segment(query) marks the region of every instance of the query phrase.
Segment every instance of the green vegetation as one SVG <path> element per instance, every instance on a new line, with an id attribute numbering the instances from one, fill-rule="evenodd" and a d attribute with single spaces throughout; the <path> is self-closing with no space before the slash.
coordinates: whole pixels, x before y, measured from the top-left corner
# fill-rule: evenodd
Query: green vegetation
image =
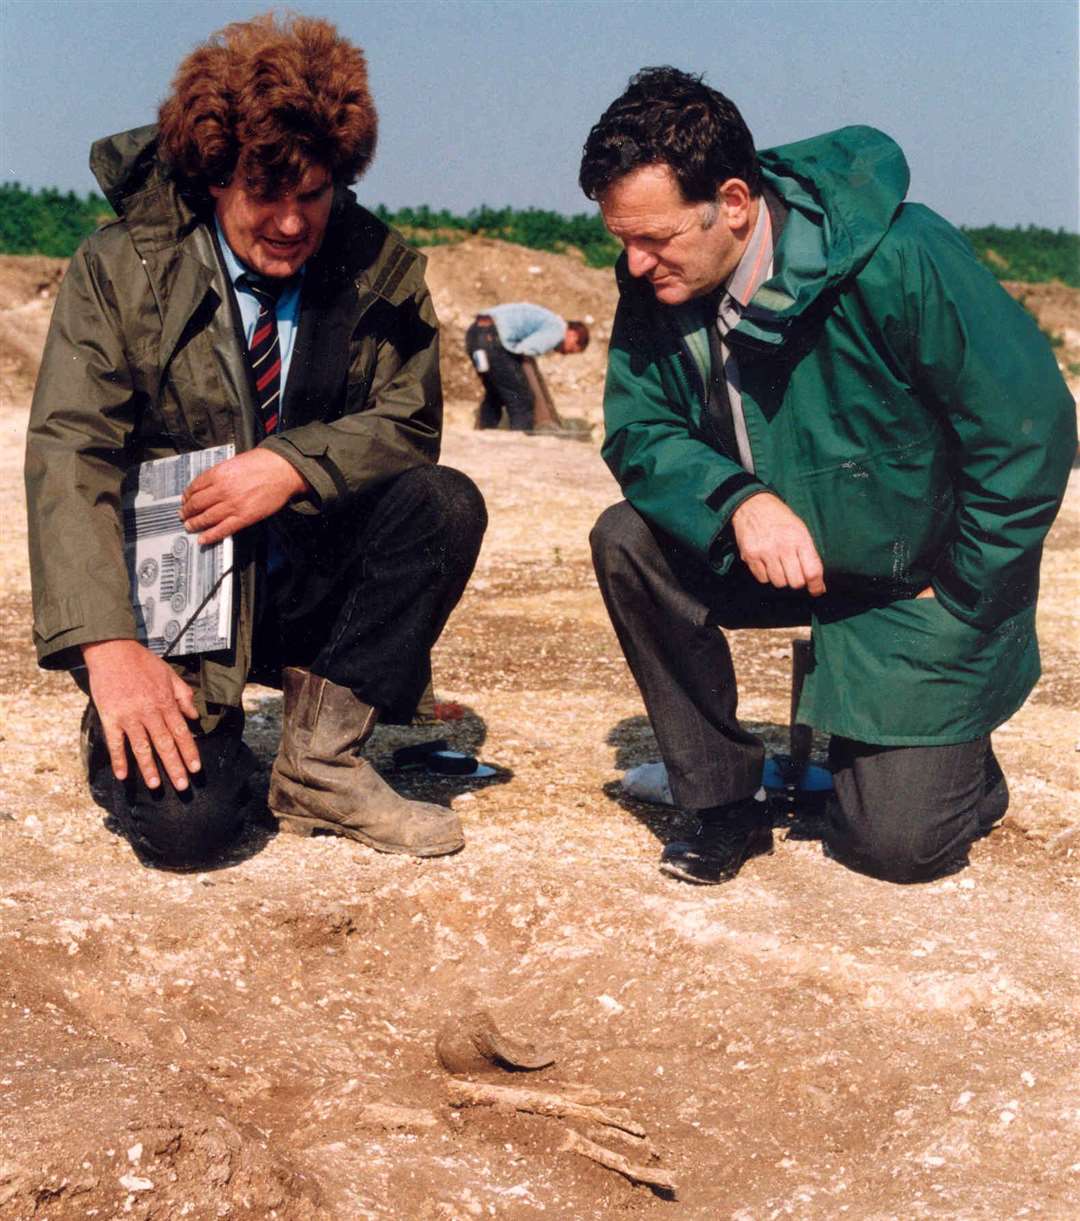
<path id="1" fill-rule="evenodd" d="M 104 198 L 92 192 L 81 198 L 75 192 L 62 193 L 54 189 L 31 191 L 16 183 L 0 183 L 0 254 L 36 254 L 60 257 L 70 256 L 84 237 L 114 214 Z"/>
<path id="2" fill-rule="evenodd" d="M 578 250 L 590 267 L 612 266 L 619 252 L 619 244 L 606 232 L 598 214 L 581 213 L 570 216 L 542 209 L 494 208 L 484 205 L 462 216 L 424 206 L 392 211 L 381 205 L 374 209 L 380 218 L 400 229 L 414 245 L 446 244 L 474 235 L 497 238 L 535 249 L 559 252 Z M 51 189 L 32 191 L 14 183 L 0 185 L 0 253 L 69 256 L 84 237 L 113 214 L 104 197 L 91 193 L 84 197 Z M 1056 280 L 1080 288 L 1080 235 L 1028 226 L 1009 229 L 992 226 L 963 230 L 982 260 L 1002 279 L 1041 282 Z"/>
<path id="3" fill-rule="evenodd" d="M 413 245 L 441 245 L 475 235 L 497 238 L 535 249 L 559 252 L 578 249 L 590 266 L 612 266 L 620 248 L 606 231 L 598 214 L 579 214 L 572 216 L 534 208 L 520 210 L 482 206 L 462 216 L 424 206 L 391 211 L 381 204 L 374 209 L 379 218 L 401 230 Z M 104 197 L 90 192 L 83 198 L 72 192 L 62 193 L 54 189 L 29 190 L 16 183 L 0 185 L 0 253 L 70 256 L 81 240 L 114 214 Z"/>
<path id="4" fill-rule="evenodd" d="M 1080 287 L 1080 236 L 1061 230 L 1054 231 L 1030 226 L 1007 229 L 996 226 L 962 229 L 979 256 L 1001 279 L 1025 281 L 1034 283 L 1058 280 L 1072 287 Z"/>

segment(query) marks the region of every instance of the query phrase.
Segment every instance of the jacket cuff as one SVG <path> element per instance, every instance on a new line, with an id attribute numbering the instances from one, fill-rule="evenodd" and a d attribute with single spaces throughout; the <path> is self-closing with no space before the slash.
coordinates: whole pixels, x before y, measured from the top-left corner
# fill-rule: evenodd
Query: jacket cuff
<path id="1" fill-rule="evenodd" d="M 734 539 L 730 524 L 733 513 L 744 501 L 759 493 L 771 491 L 769 487 L 744 471 L 739 471 L 722 482 L 706 499 L 706 506 L 716 511 L 720 520 L 707 551 L 707 558 L 711 567 L 722 575 L 727 572 L 736 555 Z"/>
<path id="2" fill-rule="evenodd" d="M 43 669 L 58 670 L 70 669 L 83 664 L 80 646 L 102 640 L 123 639 L 138 639 L 133 610 L 129 604 L 114 607 L 104 614 L 98 612 L 91 618 L 82 614 L 79 599 L 66 599 L 61 603 L 46 608 L 36 617 L 33 635 L 39 664 Z"/>
<path id="3" fill-rule="evenodd" d="M 738 471 L 720 484 L 706 499 L 707 506 L 715 511 L 721 519 L 721 529 L 729 524 L 732 515 L 739 505 L 754 495 L 772 490 L 768 486 L 745 471 Z"/>
<path id="4" fill-rule="evenodd" d="M 312 515 L 331 509 L 342 497 L 345 490 L 336 468 L 327 455 L 325 442 L 302 447 L 284 434 L 266 438 L 258 447 L 265 448 L 288 461 L 305 479 L 311 490 L 307 495 L 289 503 L 286 508 L 304 515 Z"/>

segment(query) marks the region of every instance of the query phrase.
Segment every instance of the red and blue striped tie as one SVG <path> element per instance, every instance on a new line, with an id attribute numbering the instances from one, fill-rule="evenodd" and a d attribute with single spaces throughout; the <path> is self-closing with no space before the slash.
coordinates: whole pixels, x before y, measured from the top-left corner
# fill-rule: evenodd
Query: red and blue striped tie
<path id="1" fill-rule="evenodd" d="M 286 283 L 269 281 L 244 274 L 237 282 L 255 296 L 259 304 L 259 311 L 249 346 L 249 360 L 255 381 L 257 407 L 265 435 L 271 435 L 278 425 L 281 388 L 281 357 L 276 310 L 277 301 Z"/>

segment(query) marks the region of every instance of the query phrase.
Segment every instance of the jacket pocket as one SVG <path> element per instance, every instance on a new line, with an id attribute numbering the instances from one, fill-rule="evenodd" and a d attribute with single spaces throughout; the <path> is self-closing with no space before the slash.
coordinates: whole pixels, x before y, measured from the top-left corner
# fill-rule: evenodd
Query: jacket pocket
<path id="1" fill-rule="evenodd" d="M 825 567 L 826 577 L 838 578 L 840 584 L 869 599 L 891 589 L 897 596 L 925 586 L 952 527 L 954 503 L 946 453 L 935 433 L 883 451 L 854 456 L 835 466 L 810 473 L 801 480 L 795 509 L 804 508 Z"/>

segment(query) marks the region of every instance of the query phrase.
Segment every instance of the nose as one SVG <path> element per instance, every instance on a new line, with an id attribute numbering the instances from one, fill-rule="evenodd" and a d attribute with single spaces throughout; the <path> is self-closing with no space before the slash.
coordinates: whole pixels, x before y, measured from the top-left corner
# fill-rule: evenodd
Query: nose
<path id="1" fill-rule="evenodd" d="M 274 221 L 276 228 L 283 237 L 295 237 L 300 235 L 304 228 L 304 221 L 302 211 L 298 203 L 294 199 L 282 200 L 275 212 Z"/>
<path id="2" fill-rule="evenodd" d="M 626 248 L 628 270 L 633 277 L 640 277 L 649 273 L 658 263 L 657 256 L 630 243 Z"/>

